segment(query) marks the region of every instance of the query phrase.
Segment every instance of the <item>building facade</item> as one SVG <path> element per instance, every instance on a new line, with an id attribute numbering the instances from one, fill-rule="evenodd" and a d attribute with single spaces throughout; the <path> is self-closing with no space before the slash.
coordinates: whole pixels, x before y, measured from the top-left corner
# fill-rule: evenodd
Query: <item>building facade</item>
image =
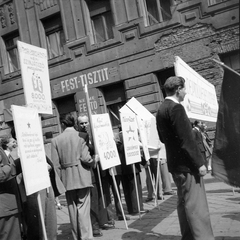
<path id="1" fill-rule="evenodd" d="M 134 97 L 140 102 L 154 115 L 164 98 L 163 84 L 168 77 L 174 75 L 174 57 L 179 56 L 203 77 L 215 86 L 218 98 L 220 93 L 223 72 L 222 67 L 210 59 L 215 58 L 239 72 L 239 0 L 233 0 L 0 0 L 0 136 L 8 134 L 13 126 L 13 122 L 11 114 L 11 105 L 25 105 L 24 94 L 17 47 L 17 40 L 47 49 L 53 108 L 53 115 L 41 115 L 43 134 L 45 143 L 49 142 L 52 138 L 60 133 L 59 115 L 70 112 L 77 115 L 86 111 L 86 103 L 83 90 L 84 84 L 88 85 L 91 109 L 95 113 L 109 112 L 114 130 L 120 124 L 118 110 L 130 99 Z"/>

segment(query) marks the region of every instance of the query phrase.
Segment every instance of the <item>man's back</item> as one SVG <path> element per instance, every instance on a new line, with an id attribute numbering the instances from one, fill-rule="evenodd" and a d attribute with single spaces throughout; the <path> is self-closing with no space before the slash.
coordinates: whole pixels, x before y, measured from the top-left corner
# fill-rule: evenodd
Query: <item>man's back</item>
<path id="1" fill-rule="evenodd" d="M 94 164 L 92 159 L 89 153 L 88 148 L 84 139 L 80 137 L 78 132 L 74 129 L 67 129 L 63 133 L 53 139 L 52 140 L 52 160 L 65 186 L 66 190 L 70 190 L 80 188 L 88 187 L 92 185 L 91 178 L 90 167 Z"/>
<path id="2" fill-rule="evenodd" d="M 167 98 L 160 107 L 158 111 L 156 116 L 158 133 L 161 141 L 165 143 L 167 154 L 168 163 L 169 171 L 172 172 L 180 171 L 181 172 L 198 172 L 199 167 L 203 165 L 202 158 L 195 142 L 193 138 L 192 132 L 192 128 L 190 122 L 182 105 L 175 102 Z"/>

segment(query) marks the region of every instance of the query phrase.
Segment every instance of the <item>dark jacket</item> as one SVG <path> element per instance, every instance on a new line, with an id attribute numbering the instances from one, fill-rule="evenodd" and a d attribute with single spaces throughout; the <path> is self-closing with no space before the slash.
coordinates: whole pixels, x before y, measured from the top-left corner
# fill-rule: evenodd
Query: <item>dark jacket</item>
<path id="1" fill-rule="evenodd" d="M 170 99 L 166 99 L 161 105 L 158 110 L 156 118 L 157 124 L 157 128 L 160 139 L 166 146 L 166 151 L 167 155 L 169 172 L 193 172 L 198 173 L 200 167 L 204 164 L 204 160 L 202 156 L 195 140 L 194 140 L 192 128 L 191 124 L 186 114 L 184 107 L 180 104 L 176 103 Z"/>
<path id="2" fill-rule="evenodd" d="M 18 186 L 16 180 L 16 175 L 21 172 L 21 169 L 20 160 L 18 159 L 14 161 L 10 162 L 9 159 L 2 148 L 0 148 L 0 218 L 7 216 L 13 215 L 21 211 L 21 207 L 20 196 L 18 190 Z"/>

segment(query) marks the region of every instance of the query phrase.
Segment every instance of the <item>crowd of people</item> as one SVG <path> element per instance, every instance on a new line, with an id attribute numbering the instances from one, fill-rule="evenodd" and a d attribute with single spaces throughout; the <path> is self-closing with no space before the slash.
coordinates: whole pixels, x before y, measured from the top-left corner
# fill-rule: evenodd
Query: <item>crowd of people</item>
<path id="1" fill-rule="evenodd" d="M 21 239 L 34 240 L 43 240 L 43 236 L 37 199 L 38 194 L 40 194 L 47 236 L 51 240 L 57 239 L 57 229 L 56 206 L 61 210 L 61 205 L 57 196 L 65 193 L 71 226 L 72 235 L 74 240 L 85 239 L 92 239 L 103 235 L 101 229 L 114 229 L 116 220 L 129 220 L 131 216 L 147 212 L 143 207 L 143 192 L 140 174 L 144 167 L 146 172 L 146 183 L 148 195 L 144 202 L 154 201 L 154 197 L 159 200 L 163 199 L 165 195 L 172 195 L 176 194 L 172 189 L 172 178 L 177 188 L 178 202 L 177 208 L 181 231 L 183 239 L 192 239 L 196 240 L 205 239 L 214 240 L 203 181 L 203 177 L 211 167 L 211 154 L 212 144 L 206 132 L 206 125 L 201 121 L 196 120 L 192 126 L 181 103 L 185 96 L 185 80 L 180 77 L 169 77 L 164 86 L 167 96 L 165 100 L 158 110 L 156 118 L 159 137 L 162 143 L 161 148 L 162 153 L 160 159 L 152 157 L 148 162 L 142 155 L 141 162 L 131 165 L 127 165 L 124 150 L 123 136 L 121 129 L 114 136 L 121 163 L 121 165 L 115 167 L 117 192 L 114 185 L 112 177 L 108 170 L 102 170 L 99 161 L 99 157 L 95 152 L 89 120 L 87 115 L 81 115 L 76 119 L 71 113 L 60 116 L 60 122 L 63 132 L 51 140 L 51 157 L 46 157 L 51 183 L 51 187 L 26 197 L 19 158 L 15 150 L 15 158 L 13 151 L 18 146 L 14 135 L 1 138 L 0 153 L 0 240 L 17 240 Z M 121 212 L 121 188 L 126 202 L 127 213 Z M 154 192 L 153 179 L 157 186 Z M 136 185 L 134 177 L 134 171 L 136 175 Z M 120 192 L 120 199 L 117 197 Z"/>

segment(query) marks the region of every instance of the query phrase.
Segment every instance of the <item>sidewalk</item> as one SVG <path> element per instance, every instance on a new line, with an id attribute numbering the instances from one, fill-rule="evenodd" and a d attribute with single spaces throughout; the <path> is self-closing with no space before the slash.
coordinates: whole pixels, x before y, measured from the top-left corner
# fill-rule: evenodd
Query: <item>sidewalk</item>
<path id="1" fill-rule="evenodd" d="M 159 239 L 166 240 L 180 240 L 181 236 L 180 231 L 176 208 L 177 196 L 166 196 L 164 200 L 158 201 L 159 206 L 155 207 L 153 202 L 144 203 L 144 208 L 150 211 L 142 215 L 141 219 L 137 216 L 130 216 L 131 220 L 127 221 L 128 225 L 128 231 L 126 228 L 124 221 L 115 221 L 115 229 L 107 230 L 103 230 L 103 236 L 95 239 L 98 240 L 119 240 L 123 239 L 140 240 L 155 240 Z M 235 188 L 235 193 L 233 192 L 233 188 L 222 182 L 216 179 L 209 174 L 207 174 L 204 178 L 211 218 L 212 225 L 215 237 L 216 240 L 240 240 L 240 190 Z M 72 238 L 66 202 L 63 197 L 60 202 L 63 206 L 62 210 L 57 210 L 58 222 L 58 240 L 72 240 Z M 142 172 L 143 194 L 143 199 L 145 199 L 147 195 L 144 172 Z M 124 202 L 123 207 L 126 213 L 126 206 Z M 176 191 L 176 187 L 172 188 Z"/>

